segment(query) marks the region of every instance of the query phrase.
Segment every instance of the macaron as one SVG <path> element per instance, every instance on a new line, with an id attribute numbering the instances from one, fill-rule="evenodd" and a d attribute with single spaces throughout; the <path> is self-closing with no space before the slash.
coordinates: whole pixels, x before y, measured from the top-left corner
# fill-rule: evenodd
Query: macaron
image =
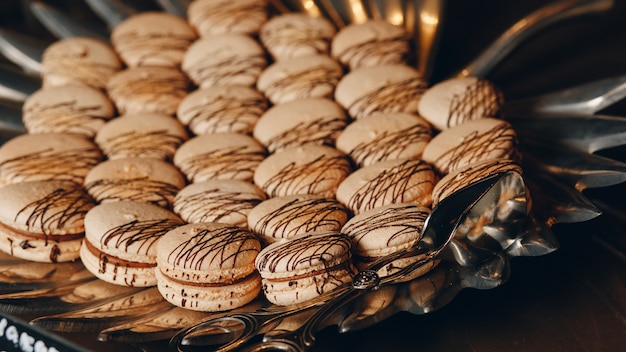
<path id="1" fill-rule="evenodd" d="M 189 3 L 187 14 L 188 21 L 194 28 L 201 37 L 229 33 L 233 33 L 256 34 L 267 20 L 269 16 L 268 5 L 268 0 L 196 0 Z"/>
<path id="2" fill-rule="evenodd" d="M 0 188 L 0 250 L 13 256 L 30 261 L 54 263 L 72 261 L 79 258 L 79 251 L 84 235 L 84 220 L 86 213 L 96 205 L 92 199 L 77 183 L 58 181 L 35 181 L 7 185 Z"/>
<path id="3" fill-rule="evenodd" d="M 186 50 L 197 37 L 196 33 L 186 20 L 178 16 L 164 12 L 148 11 L 134 14 L 124 20 L 111 31 L 111 43 L 121 58 L 129 67 L 144 66 L 156 66 L 179 67 Z"/>
<path id="4" fill-rule="evenodd" d="M 305 302 L 330 291 L 352 280 L 355 270 L 351 261 L 350 240 L 346 235 L 336 232 L 315 232 L 297 236 L 288 241 L 271 243 L 259 253 L 255 261 L 255 265 L 262 278 L 262 290 L 268 301 L 274 304 L 283 306 Z"/>
<path id="5" fill-rule="evenodd" d="M 255 299 L 260 292 L 261 284 L 259 275 L 255 270 L 254 261 L 262 247 L 254 234 L 240 227 L 217 223 L 186 224 L 176 228 L 161 237 L 157 245 L 157 268 L 156 273 L 158 289 L 166 300 L 179 307 L 199 311 L 224 311 L 240 307 Z"/>
<path id="6" fill-rule="evenodd" d="M 334 146 L 338 135 L 350 122 L 344 110 L 335 102 L 327 98 L 304 98 L 273 106 L 264 113 L 257 122 L 253 131 L 253 136 L 265 146 L 270 154 L 290 147 L 311 144 Z"/>
<path id="7" fill-rule="evenodd" d="M 358 119 L 366 116 L 374 112 L 403 112 L 417 114 L 417 104 L 426 88 L 427 84 L 416 69 L 403 64 L 384 65 L 358 68 L 348 73 L 337 84 L 334 96 L 336 101 L 347 110 L 351 117 Z"/>
<path id="8" fill-rule="evenodd" d="M 262 27 L 259 34 L 259 38 L 274 60 L 277 61 L 298 57 L 320 54 L 328 55 L 330 51 L 330 43 L 336 32 L 335 26 L 326 18 L 319 16 L 312 16 L 306 13 L 293 12 L 289 13 L 278 14 L 267 21 Z"/>
<path id="9" fill-rule="evenodd" d="M 217 222 L 246 227 L 247 223 L 247 216 L 252 209 L 266 198 L 265 194 L 256 186 L 248 182 L 237 180 L 207 180 L 207 181 L 190 184 L 179 191 L 173 202 L 173 210 L 184 220 L 189 223 L 196 223 Z"/>
<path id="10" fill-rule="evenodd" d="M 94 38 L 80 37 L 71 37 L 55 41 L 44 50 L 41 59 L 41 72 L 42 84 L 45 88 L 68 85 L 85 85 L 101 90 L 105 89 L 107 83 L 111 76 L 122 68 L 122 62 L 114 50 L 109 44 Z"/>
<path id="11" fill-rule="evenodd" d="M 312 195 L 294 195 L 270 198 L 256 205 L 247 215 L 248 227 L 266 243 L 288 240 L 301 234 L 320 231 L 332 231 L 339 232 L 351 215 L 350 211 L 342 204 L 333 198 L 329 198 Z"/>
<path id="12" fill-rule="evenodd" d="M 493 159 L 467 165 L 467 166 L 456 170 L 442 177 L 435 185 L 433 189 L 433 206 L 436 206 L 442 200 L 466 186 L 498 173 L 512 171 L 522 174 L 522 167 L 516 162 L 509 159 Z"/>
<path id="13" fill-rule="evenodd" d="M 67 133 L 81 135 L 92 139 L 98 131 L 104 124 L 115 116 L 115 108 L 106 94 L 100 90 L 89 86 L 73 85 L 57 86 L 40 89 L 35 92 L 26 99 L 22 107 L 22 119 L 28 133 Z"/>
<path id="14" fill-rule="evenodd" d="M 84 180 L 84 187 L 95 200 L 100 203 L 124 200 L 149 203 L 168 208 L 171 204 L 179 190 L 183 188 L 185 184 L 184 177 L 176 167 L 165 161 L 152 158 L 124 158 L 122 159 L 108 160 L 101 163 L 89 171 Z"/>
<path id="15" fill-rule="evenodd" d="M 181 145 L 174 155 L 173 162 L 185 175 L 190 182 L 199 182 L 214 179 L 230 179 L 252 181 L 255 170 L 264 159 L 266 153 L 265 148 L 252 137 L 239 133 L 215 133 L 197 136 L 190 139 Z"/>
<path id="16" fill-rule="evenodd" d="M 429 164 L 421 160 L 409 159 L 396 159 L 376 163 L 369 166 L 358 169 L 346 178 L 338 187 L 336 193 L 336 198 L 356 214 L 362 213 L 371 209 L 397 203 L 412 203 L 423 206 L 430 206 L 432 199 L 432 191 L 436 181 L 436 177 L 433 167 Z"/>
<path id="17" fill-rule="evenodd" d="M 156 262 L 156 246 L 160 238 L 169 231 L 185 224 L 177 215 L 161 207 L 145 203 L 126 201 L 119 201 L 100 204 L 89 210 L 84 218 L 85 236 L 80 252 L 81 261 L 92 274 L 100 279 L 113 284 L 134 287 L 142 287 L 155 286 L 157 281 L 155 276 Z"/>
<path id="18" fill-rule="evenodd" d="M 31 181 L 70 181 L 81 185 L 87 173 L 102 160 L 102 153 L 96 144 L 85 137 L 72 134 L 54 133 L 46 134 L 24 134 L 13 138 L 0 146 L 0 185 Z"/>
<path id="19" fill-rule="evenodd" d="M 182 69 L 198 87 L 204 88 L 219 86 L 239 85 L 253 87 L 260 74 L 267 65 L 264 50 L 258 42 L 246 34 L 229 33 L 204 37 L 194 42 L 185 53 L 182 63 Z"/>
<path id="20" fill-rule="evenodd" d="M 311 194 L 334 198 L 338 185 L 349 175 L 352 170 L 350 162 L 347 156 L 334 148 L 310 144 L 302 146 L 291 148 L 270 155 L 260 163 L 255 171 L 253 179 L 255 184 L 265 191 L 267 195 L 271 197 L 301 194 Z"/>
<path id="21" fill-rule="evenodd" d="M 191 92 L 180 102 L 177 111 L 177 118 L 195 134 L 199 135 L 211 133 L 235 132 L 246 134 L 251 134 L 256 123 L 260 117 L 268 109 L 268 104 L 263 94 L 251 87 L 239 86 L 218 86 L 204 89 L 198 89 Z"/>
<path id="22" fill-rule="evenodd" d="M 421 239 L 424 225 L 431 212 L 430 208 L 411 203 L 396 203 L 366 211 L 351 218 L 343 227 L 341 231 L 351 239 L 351 246 L 353 254 L 353 261 L 359 270 L 364 270 L 371 264 L 382 257 L 415 247 Z M 387 276 L 423 258 L 423 254 L 418 255 L 404 256 L 379 269 L 377 273 L 381 276 Z M 436 265 L 437 261 L 433 261 L 410 275 L 411 279 L 420 276 L 429 271 Z"/>
<path id="23" fill-rule="evenodd" d="M 440 175 L 445 175 L 456 170 L 478 162 L 497 159 L 511 159 L 515 160 L 518 156 L 517 146 L 518 142 L 516 134 L 510 123 L 504 120 L 492 118 L 480 118 L 482 119 L 471 120 L 447 129 L 436 135 L 426 147 L 423 154 L 423 159 L 432 164 Z"/>
<path id="24" fill-rule="evenodd" d="M 188 139 L 188 134 L 182 123 L 172 116 L 156 113 L 124 114 L 106 123 L 97 133 L 95 141 L 109 160 L 124 158 L 141 157 L 155 158 L 165 160 L 171 160 L 179 146 Z"/>
<path id="25" fill-rule="evenodd" d="M 298 99 L 315 97 L 328 98 L 332 97 L 336 86 L 343 74 L 343 70 L 341 66 L 338 62 L 326 55 L 312 55 L 275 62 L 263 70 L 258 79 L 257 83 L 257 87 L 273 104 L 279 104 Z"/>
<path id="26" fill-rule="evenodd" d="M 350 156 L 354 163 L 359 167 L 368 166 L 374 163 L 387 160 L 408 158 L 413 159 L 419 159 L 432 137 L 432 129 L 429 123 L 416 114 L 400 113 L 375 113 L 351 123 L 338 135 L 336 143 L 337 148 Z"/>
<path id="27" fill-rule="evenodd" d="M 466 121 L 486 117 L 499 117 L 504 103 L 503 93 L 490 81 L 475 77 L 464 77 L 462 78 L 451 78 L 438 83 L 427 89 L 422 96 L 418 104 L 418 112 L 436 128 L 442 130 L 457 125 Z"/>
<path id="28" fill-rule="evenodd" d="M 191 88 L 191 83 L 183 73 L 175 68 L 152 66 L 143 66 L 127 68 L 116 73 L 108 82 L 107 89 L 109 96 L 117 108 L 120 114 L 137 113 L 160 113 L 174 116 L 181 101 Z"/>
<path id="29" fill-rule="evenodd" d="M 399 64 L 406 63 L 410 51 L 409 40 L 410 36 L 404 28 L 383 20 L 367 20 L 363 22 L 350 24 L 340 29 L 332 40 L 331 55 L 337 59 L 351 70 L 363 67 L 391 64 Z"/>

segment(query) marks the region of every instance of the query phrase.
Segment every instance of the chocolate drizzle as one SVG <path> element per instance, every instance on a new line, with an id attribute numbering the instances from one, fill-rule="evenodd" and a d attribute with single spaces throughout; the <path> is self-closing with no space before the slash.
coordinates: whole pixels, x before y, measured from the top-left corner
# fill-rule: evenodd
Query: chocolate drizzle
<path id="1" fill-rule="evenodd" d="M 447 127 L 458 125 L 466 121 L 484 117 L 499 117 L 501 107 L 504 103 L 504 98 L 502 94 L 489 80 L 479 79 L 472 84 L 467 86 L 463 94 L 453 96 L 450 102 L 449 115 L 446 124 Z"/>
<path id="2" fill-rule="evenodd" d="M 237 132 L 248 133 L 261 115 L 267 110 L 267 101 L 261 97 L 257 98 L 225 97 L 220 95 L 219 99 L 215 99 L 209 102 L 202 101 L 181 112 L 178 117 L 184 116 L 187 124 L 190 129 L 197 134 L 202 134 L 222 132 Z"/>
<path id="3" fill-rule="evenodd" d="M 190 20 L 202 34 L 211 34 L 234 32 L 255 33 L 267 19 L 267 8 L 263 1 L 250 1 L 242 2 L 238 1 L 222 1 L 217 4 L 210 2 L 206 4 L 195 6 L 195 12 L 190 14 Z"/>
<path id="4" fill-rule="evenodd" d="M 285 131 L 270 138 L 266 144 L 268 151 L 272 153 L 294 146 L 299 146 L 307 144 L 313 144 L 330 146 L 334 146 L 338 134 L 344 129 L 348 122 L 345 118 L 338 116 L 339 117 L 326 116 L 311 121 L 301 122 Z"/>
<path id="5" fill-rule="evenodd" d="M 60 151 L 49 148 L 32 153 L 21 155 L 15 158 L 8 159 L 0 163 L 0 173 L 7 182 L 18 182 L 47 180 L 70 181 L 75 183 L 82 184 L 85 174 L 101 160 L 101 155 L 97 148 L 90 148 L 86 147 Z"/>
<path id="6" fill-rule="evenodd" d="M 158 220 L 133 220 L 127 223 L 111 228 L 102 235 L 100 242 L 102 246 L 111 247 L 128 252 L 129 247 L 137 243 L 140 247 L 132 251 L 138 255 L 147 256 L 149 252 L 156 244 L 159 238 L 170 230 L 175 228 L 184 224 L 182 221 L 173 219 L 160 219 Z"/>
<path id="7" fill-rule="evenodd" d="M 261 52 L 257 56 L 243 57 L 235 54 L 228 57 L 220 58 L 220 61 L 216 63 L 211 60 L 200 60 L 187 68 L 183 67 L 186 72 L 196 83 L 202 87 L 224 86 L 235 83 L 253 85 L 267 63 Z"/>
<path id="8" fill-rule="evenodd" d="M 517 143 L 516 133 L 506 121 L 500 121 L 502 122 L 485 131 L 479 131 L 475 130 L 465 136 L 462 141 L 438 157 L 435 166 L 441 174 L 447 174 L 458 168 L 481 161 L 487 160 L 496 157 L 508 158 L 516 153 Z"/>
<path id="9" fill-rule="evenodd" d="M 285 78 L 277 80 L 264 89 L 261 89 L 272 102 L 285 102 L 284 97 L 293 97 L 291 100 L 298 98 L 321 97 L 330 97 L 343 73 L 337 67 L 324 65 L 309 67 L 300 72 L 295 72 L 288 74 Z"/>
<path id="10" fill-rule="evenodd" d="M 99 62 L 95 62 L 89 58 L 91 54 L 88 45 L 84 45 L 74 42 L 71 50 L 47 50 L 42 58 L 42 63 L 44 64 L 43 75 L 44 80 L 51 75 L 61 76 L 85 83 L 87 85 L 98 88 L 104 88 L 108 80 L 113 74 L 119 70 L 119 63 L 115 61 L 111 64 Z"/>
<path id="11" fill-rule="evenodd" d="M 24 123 L 30 133 L 65 132 L 81 134 L 89 137 L 94 136 L 98 129 L 105 121 L 112 117 L 112 112 L 109 114 L 104 113 L 102 106 L 96 105 L 79 105 L 76 100 L 71 100 L 52 105 L 40 104 L 32 104 L 25 107 L 23 114 Z M 94 122 L 100 122 L 97 126 Z"/>
<path id="12" fill-rule="evenodd" d="M 200 270 L 204 270 L 208 267 L 224 269 L 234 268 L 247 265 L 248 263 L 239 263 L 244 258 L 249 258 L 249 252 L 253 252 L 254 256 L 258 254 L 260 246 L 254 234 L 241 228 L 234 226 L 226 226 L 210 229 L 200 229 L 196 232 L 189 234 L 189 239 L 176 246 L 168 256 L 168 262 L 175 266 L 183 269 Z"/>
<path id="13" fill-rule="evenodd" d="M 85 188 L 91 196 L 99 202 L 123 200 L 135 201 L 153 204 L 167 208 L 179 190 L 178 186 L 161 181 L 152 180 L 147 177 L 138 177 L 140 178 L 118 179 L 104 179 L 98 180 L 85 184 Z"/>
<path id="14" fill-rule="evenodd" d="M 343 155 L 335 156 L 329 156 L 324 154 L 319 156 L 310 162 L 299 165 L 295 162 L 291 162 L 278 171 L 271 177 L 261 185 L 263 189 L 270 197 L 300 194 L 315 194 L 332 197 L 338 184 L 351 172 L 351 166 L 347 156 Z"/>
<path id="15" fill-rule="evenodd" d="M 143 157 L 147 155 L 164 160 L 169 160 L 174 154 L 176 150 L 186 139 L 182 136 L 170 133 L 168 130 L 154 130 L 149 132 L 137 131 L 131 131 L 119 134 L 105 140 L 101 145 L 104 152 L 109 158 L 122 157 Z"/>
<path id="16" fill-rule="evenodd" d="M 423 150 L 425 146 L 431 139 L 431 131 L 429 127 L 421 124 L 417 124 L 407 128 L 393 132 L 385 131 L 379 135 L 374 140 L 358 143 L 348 154 L 358 166 L 369 165 L 379 161 L 408 157 L 417 157 L 421 156 L 421 152 L 413 155 L 406 155 L 404 154 L 408 149 L 413 148 L 421 144 L 419 150 Z"/>
<path id="17" fill-rule="evenodd" d="M 299 234 L 316 231 L 339 231 L 350 214 L 349 210 L 340 203 L 333 199 L 325 198 L 313 198 L 304 197 L 297 198 L 283 204 L 279 207 L 261 217 L 252 227 L 253 232 L 278 239 L 283 238 L 291 238 Z"/>
<path id="18" fill-rule="evenodd" d="M 174 33 L 162 34 L 141 34 L 134 31 L 122 34 L 116 33 L 112 37 L 112 41 L 116 49 L 125 60 L 129 66 L 144 66 L 156 60 L 164 62 L 168 66 L 175 67 L 179 65 L 185 52 L 191 44 L 196 38 L 192 35 L 172 34 Z"/>
<path id="19" fill-rule="evenodd" d="M 346 206 L 356 212 L 361 212 L 382 206 L 397 203 L 416 202 L 420 205 L 426 206 L 430 205 L 432 188 L 434 186 L 435 178 L 432 166 L 421 160 L 405 160 L 399 164 L 386 170 L 382 170 L 377 176 L 360 186 L 348 200 Z"/>
<path id="20" fill-rule="evenodd" d="M 195 182 L 212 179 L 236 179 L 250 181 L 256 168 L 265 157 L 265 153 L 261 148 L 257 149 L 242 145 L 238 145 L 230 147 L 223 147 L 188 158 L 182 161 L 177 165 L 190 181 Z"/>
<path id="21" fill-rule="evenodd" d="M 384 231 L 387 235 L 387 240 L 384 247 L 395 247 L 400 245 L 407 244 L 407 238 L 411 239 L 415 241 L 419 240 L 422 229 L 426 220 L 430 213 L 429 208 L 417 206 L 413 204 L 404 204 L 387 208 L 375 213 L 360 221 L 355 221 L 347 223 L 341 231 L 351 238 L 353 244 L 353 248 L 358 250 L 361 246 L 361 242 L 367 242 L 371 236 L 378 236 L 378 233 L 373 231 Z"/>
<path id="22" fill-rule="evenodd" d="M 260 38 L 265 47 L 277 57 L 293 57 L 303 47 L 309 48 L 311 54 L 327 54 L 329 49 L 331 39 L 333 34 L 327 30 L 323 30 L 303 27 L 307 24 L 304 22 L 296 22 L 292 23 L 285 23 L 279 27 L 267 29 L 262 29 L 260 33 Z"/>
<path id="23" fill-rule="evenodd" d="M 250 210 L 264 199 L 260 194 L 248 192 L 226 191 L 220 189 L 216 187 L 191 195 L 182 195 L 175 198 L 173 207 L 175 212 L 181 216 L 186 221 L 190 223 L 220 222 L 233 223 L 227 218 L 240 218 L 244 224 Z"/>
<path id="24" fill-rule="evenodd" d="M 14 221 L 23 216 L 27 216 L 25 223 L 27 227 L 34 231 L 35 229 L 46 236 L 46 240 L 50 238 L 54 235 L 58 235 L 60 231 L 67 231 L 67 229 L 74 227 L 82 228 L 84 216 L 95 204 L 93 200 L 77 185 L 69 188 L 58 188 L 47 194 L 42 198 L 34 201 L 28 204 L 18 211 L 15 217 Z"/>
<path id="25" fill-rule="evenodd" d="M 399 82 L 385 85 L 357 99 L 351 104 L 347 108 L 352 117 L 357 119 L 367 116 L 374 112 L 406 112 L 415 113 L 417 108 L 417 102 L 427 88 L 427 83 L 418 78 L 413 77 Z"/>
<path id="26" fill-rule="evenodd" d="M 372 41 L 365 43 L 361 43 L 348 47 L 344 50 L 336 55 L 341 62 L 348 65 L 353 70 L 360 67 L 389 64 L 393 64 L 402 63 L 406 61 L 409 50 L 408 38 L 404 35 L 383 41 Z"/>

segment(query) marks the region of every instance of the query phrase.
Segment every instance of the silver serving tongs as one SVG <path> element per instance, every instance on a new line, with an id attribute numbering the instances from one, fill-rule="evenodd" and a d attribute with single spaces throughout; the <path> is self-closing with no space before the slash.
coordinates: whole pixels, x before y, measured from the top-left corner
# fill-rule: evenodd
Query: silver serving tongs
<path id="1" fill-rule="evenodd" d="M 309 302 L 285 307 L 273 306 L 250 313 L 226 314 L 205 321 L 180 331 L 170 340 L 170 349 L 181 351 L 193 345 L 214 346 L 216 351 L 229 351 L 243 347 L 256 336 L 267 333 L 285 318 L 303 312 L 312 308 L 316 309 L 305 323 L 296 330 L 283 335 L 274 335 L 259 344 L 246 346 L 246 350 L 257 351 L 272 349 L 290 351 L 303 351 L 311 347 L 315 341 L 315 334 L 332 314 L 369 290 L 376 289 L 382 285 L 400 282 L 416 270 L 432 263 L 440 254 L 454 237 L 457 229 L 469 212 L 481 212 L 476 207 L 492 207 L 491 202 L 480 201 L 495 193 L 495 197 L 502 197 L 503 192 L 495 186 L 507 181 L 510 177 L 521 178 L 517 172 L 506 172 L 491 176 L 464 188 L 445 199 L 432 211 L 422 231 L 422 238 L 416 247 L 387 256 L 373 263 L 368 269 L 357 274 L 351 283 L 346 284 Z M 405 255 L 423 255 L 421 259 L 397 272 L 381 278 L 376 272 L 384 266 Z"/>

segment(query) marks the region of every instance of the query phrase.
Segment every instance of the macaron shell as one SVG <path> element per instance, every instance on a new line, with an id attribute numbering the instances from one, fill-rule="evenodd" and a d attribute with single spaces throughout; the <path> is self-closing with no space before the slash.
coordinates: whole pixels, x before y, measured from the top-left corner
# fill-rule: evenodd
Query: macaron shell
<path id="1" fill-rule="evenodd" d="M 256 186 L 248 182 L 237 180 L 209 180 L 201 182 L 195 183 L 188 185 L 179 192 L 174 199 L 173 206 L 174 211 L 182 217 L 186 222 L 193 223 L 220 222 L 222 223 L 241 226 L 246 226 L 247 222 L 247 215 L 255 206 L 266 198 L 264 193 Z"/>
<path id="2" fill-rule="evenodd" d="M 407 159 L 399 159 L 375 163 L 369 166 L 359 169 L 346 178 L 339 186 L 337 190 L 337 199 L 357 214 L 379 207 L 397 203 L 413 203 L 423 206 L 429 206 L 432 201 L 432 190 L 436 181 L 436 177 L 432 166 L 424 161 Z"/>
<path id="3" fill-rule="evenodd" d="M 104 125 L 96 135 L 95 140 L 104 153 L 111 160 L 116 159 L 138 157 L 148 157 L 166 160 L 171 160 L 179 146 L 189 138 L 183 125 L 174 117 L 162 114 L 148 113 L 146 114 L 132 114 L 120 116 Z"/>
<path id="4" fill-rule="evenodd" d="M 191 24 L 201 36 L 206 36 L 217 35 L 227 33 L 240 33 L 253 34 L 258 33 L 260 29 L 269 17 L 267 0 L 196 0 L 189 3 L 187 14 L 188 19 Z"/>
<path id="5" fill-rule="evenodd" d="M 157 245 L 157 263 L 162 273 L 169 277 L 179 281 L 187 281 L 193 283 L 200 283 L 231 284 L 236 281 L 245 278 L 254 272 L 254 261 L 260 250 L 261 244 L 253 233 L 243 228 L 221 223 L 211 222 L 209 223 L 187 224 L 171 230 L 160 239 Z"/>
<path id="6" fill-rule="evenodd" d="M 242 34 L 231 33 L 221 35 L 207 36 L 195 41 L 185 53 L 182 63 L 182 69 L 201 89 L 215 86 L 227 86 L 232 85 L 253 86 L 263 69 L 268 65 L 263 48 L 252 37 Z"/>
<path id="7" fill-rule="evenodd" d="M 219 86 L 203 89 L 197 89 L 188 94 L 181 102 L 177 110 L 177 118 L 195 134 L 199 135 L 211 133 L 236 132 L 246 134 L 250 134 L 259 117 L 267 110 L 267 102 L 263 95 L 252 87 L 238 86 Z"/>
<path id="8" fill-rule="evenodd" d="M 447 174 L 471 164 L 483 161 L 497 159 L 515 159 L 517 155 L 517 137 L 515 131 L 507 121 L 491 118 L 483 118 L 475 120 L 471 120 L 443 131 L 433 138 L 424 150 L 423 159 L 432 164 L 441 175 Z"/>
<path id="9" fill-rule="evenodd" d="M 266 242 L 271 243 L 292 238 L 298 235 L 310 232 L 325 231 L 339 231 L 348 219 L 350 215 L 349 210 L 333 198 L 327 198 L 311 195 L 295 195 L 291 196 L 277 197 L 268 199 L 260 203 L 251 210 L 247 216 L 248 227 Z"/>
<path id="10" fill-rule="evenodd" d="M 494 84 L 487 80 L 474 77 L 464 77 L 445 80 L 436 84 L 425 91 L 418 104 L 419 114 L 429 121 L 434 127 L 440 130 L 455 126 L 467 121 L 485 117 L 499 117 L 504 101 L 503 94 Z"/>
<path id="11" fill-rule="evenodd" d="M 71 37 L 56 41 L 45 49 L 41 59 L 41 66 L 42 86 L 46 88 L 68 85 L 85 85 L 101 90 L 105 88 L 110 77 L 122 68 L 121 60 L 109 44 L 93 38 L 79 37 Z"/>
<path id="12" fill-rule="evenodd" d="M 184 187 L 185 183 L 183 175 L 171 164 L 158 159 L 148 158 L 125 158 L 114 160 L 108 160 L 99 164 L 90 171 L 85 178 L 84 187 L 97 202 L 106 202 L 124 200 L 136 201 L 150 203 L 168 208 L 178 191 Z"/>
<path id="13" fill-rule="evenodd" d="M 414 159 L 419 159 L 432 136 L 432 132 L 430 124 L 416 115 L 405 113 L 374 113 L 348 125 L 337 137 L 336 147 L 347 154 L 360 167 L 367 166 L 380 161 L 409 158 Z"/>
<path id="14" fill-rule="evenodd" d="M 313 55 L 275 62 L 266 68 L 259 77 L 257 83 L 257 87 L 273 104 L 279 104 L 303 98 L 320 97 L 332 97 L 336 86 L 343 74 L 343 70 L 339 63 L 325 55 Z"/>
<path id="15" fill-rule="evenodd" d="M 78 135 L 55 133 L 47 134 L 26 134 L 15 137 L 0 146 L 0 183 L 5 184 L 33 181 L 69 181 L 82 184 L 85 176 L 93 167 L 101 161 L 102 155 L 98 147 L 92 142 L 86 138 Z"/>
<path id="16" fill-rule="evenodd" d="M 419 99 L 428 86 L 417 70 L 407 65 L 401 64 L 393 64 L 359 68 L 352 71 L 344 76 L 339 82 L 336 87 L 334 96 L 336 101 L 346 109 L 351 117 L 358 119 L 366 116 L 374 112 L 404 112 L 417 114 L 417 107 Z"/>
<path id="17" fill-rule="evenodd" d="M 124 262 L 119 262 L 114 259 L 110 261 L 103 261 L 101 255 L 97 255 L 90 250 L 87 243 L 84 241 L 80 247 L 80 259 L 86 269 L 99 279 L 112 284 L 131 287 L 146 287 L 155 286 L 157 282 L 155 274 L 156 265 L 146 265 L 142 266 L 136 265 L 128 265 Z"/>
<path id="18" fill-rule="evenodd" d="M 142 12 L 131 16 L 127 18 L 114 28 L 111 34 L 111 41 L 115 49 L 126 64 L 131 67 L 140 66 L 156 66 L 179 67 L 184 54 L 191 43 L 196 39 L 197 35 L 191 26 L 183 18 L 164 12 Z"/>
<path id="19" fill-rule="evenodd" d="M 333 198 L 337 187 L 347 176 L 351 171 L 351 165 L 346 155 L 331 147 L 312 145 L 306 145 L 301 147 L 290 148 L 269 156 L 257 166 L 254 176 L 254 183 L 263 189 L 270 197 L 300 194 L 313 194 Z"/>

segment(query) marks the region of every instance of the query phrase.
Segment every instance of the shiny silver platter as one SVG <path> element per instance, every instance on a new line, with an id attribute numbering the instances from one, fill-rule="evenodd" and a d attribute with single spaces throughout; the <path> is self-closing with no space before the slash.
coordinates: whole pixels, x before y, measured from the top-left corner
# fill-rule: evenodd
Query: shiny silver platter
<path id="1" fill-rule="evenodd" d="M 429 274 L 407 282 L 386 284 L 367 291 L 355 300 L 334 307 L 310 332 L 303 332 L 311 317 L 328 304 L 292 308 L 252 336 L 257 349 L 303 350 L 315 348 L 315 334 L 324 327 L 335 326 L 343 333 L 373 326 L 402 311 L 417 315 L 434 312 L 449 304 L 459 292 L 468 288 L 484 290 L 501 286 L 509 279 L 512 257 L 547 255 L 560 247 L 552 229 L 556 224 L 585 222 L 606 213 L 621 213 L 614 207 L 590 197 L 586 191 L 609 187 L 626 181 L 626 164 L 601 152 L 626 145 L 626 119 L 606 114 L 607 110 L 626 96 L 626 76 L 612 76 L 512 99 L 506 105 L 506 117 L 516 128 L 524 158 L 524 175 L 507 186 L 532 200 L 532 210 L 521 225 L 509 218 L 497 224 L 505 238 L 487 251 L 452 241 L 445 248 L 445 260 Z M 114 286 L 98 280 L 83 268 L 81 263 L 47 264 L 25 262 L 7 255 L 0 255 L 0 312 L 8 317 L 17 316 L 31 323 L 23 328 L 30 329 L 54 344 L 57 334 L 86 332 L 112 349 L 164 349 L 168 341 L 173 351 L 200 347 L 210 350 L 242 337 L 245 331 L 254 327 L 232 317 L 248 317 L 250 313 L 275 313 L 278 309 L 260 298 L 235 312 L 215 314 L 193 312 L 173 307 L 162 299 L 156 288 L 139 289 Z M 0 65 L 0 137 L 2 141 L 24 132 L 20 112 L 20 103 L 40 86 L 39 77 L 41 52 L 52 40 L 76 35 L 107 38 L 110 29 L 131 14 L 150 9 L 158 9 L 184 16 L 188 0 L 163 0 L 128 2 L 113 0 L 86 0 L 81 6 L 100 21 L 90 21 L 43 1 L 23 2 L 34 19 L 52 35 L 45 38 L 22 34 L 10 28 L 0 28 L 0 52 L 9 65 Z M 271 0 L 275 12 L 302 11 L 327 17 L 339 27 L 370 18 L 384 19 L 406 27 L 414 36 L 419 71 L 432 83 L 443 78 L 437 75 L 435 65 L 442 55 L 441 30 L 446 24 L 446 0 L 387 1 L 321 0 Z M 610 0 L 561 0 L 547 3 L 512 21 L 502 33 L 453 75 L 471 75 L 488 78 L 519 47 L 549 27 L 590 15 L 600 16 L 616 5 Z M 295 345 L 279 345 L 287 337 Z M 68 350 L 81 348 L 68 343 Z M 251 347 L 247 344 L 236 344 L 237 348 Z"/>

